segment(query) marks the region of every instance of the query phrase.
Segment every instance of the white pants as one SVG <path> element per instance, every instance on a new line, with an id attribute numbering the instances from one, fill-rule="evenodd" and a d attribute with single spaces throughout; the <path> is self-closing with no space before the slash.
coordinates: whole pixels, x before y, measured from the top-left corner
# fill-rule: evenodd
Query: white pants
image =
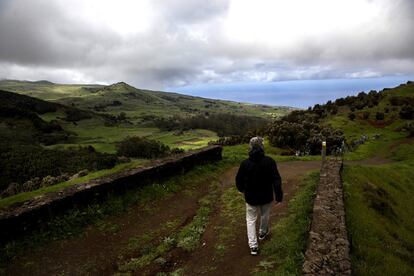
<path id="1" fill-rule="evenodd" d="M 263 205 L 253 206 L 246 203 L 246 217 L 247 227 L 248 243 L 250 248 L 258 247 L 257 237 L 256 232 L 256 224 L 257 216 L 260 210 L 260 223 L 259 234 L 265 233 L 268 231 L 269 223 L 269 218 L 271 207 L 271 202 Z"/>

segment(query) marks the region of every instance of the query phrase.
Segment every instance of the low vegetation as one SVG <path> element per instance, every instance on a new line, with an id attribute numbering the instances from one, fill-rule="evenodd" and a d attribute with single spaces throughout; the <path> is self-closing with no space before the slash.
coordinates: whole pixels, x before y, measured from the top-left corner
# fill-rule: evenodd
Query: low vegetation
<path id="1" fill-rule="evenodd" d="M 75 147 L 62 150 L 45 149 L 39 145 L 0 145 L 0 167 L 2 168 L 0 172 L 0 192 L 8 189 L 2 196 L 8 196 L 22 192 L 30 191 L 50 185 L 39 180 L 45 177 L 50 176 L 55 177 L 63 175 L 72 175 L 82 170 L 95 171 L 114 167 L 118 163 L 118 159 L 115 155 L 97 152 L 92 146 L 84 147 Z"/>
<path id="2" fill-rule="evenodd" d="M 328 146 L 327 151 L 328 154 L 340 150 L 345 142 L 344 136 L 341 130 L 332 128 L 328 126 L 322 126 L 319 122 L 319 118 L 308 112 L 304 111 L 293 111 L 292 113 L 278 120 L 271 125 L 267 133 L 268 134 L 270 143 L 274 146 L 289 149 L 294 152 L 298 152 L 303 155 L 315 155 L 320 153 L 322 141 L 326 141 Z"/>
<path id="3" fill-rule="evenodd" d="M 174 153 L 174 154 L 183 152 L 183 150 L 176 148 L 171 150 L 170 147 L 158 141 L 136 136 L 134 137 L 128 137 L 123 140 L 117 144 L 117 155 L 122 156 L 140 158 L 145 158 L 149 159 L 162 157 L 168 154 Z"/>
<path id="4" fill-rule="evenodd" d="M 233 115 L 233 114 L 218 113 L 220 114 L 207 114 L 199 115 L 187 118 L 182 118 L 177 116 L 170 118 L 162 118 L 155 120 L 155 125 L 161 129 L 167 131 L 176 130 L 203 129 L 207 129 L 215 132 L 222 137 L 233 135 L 244 135 L 249 132 L 257 129 L 264 128 L 269 121 L 260 117 Z"/>

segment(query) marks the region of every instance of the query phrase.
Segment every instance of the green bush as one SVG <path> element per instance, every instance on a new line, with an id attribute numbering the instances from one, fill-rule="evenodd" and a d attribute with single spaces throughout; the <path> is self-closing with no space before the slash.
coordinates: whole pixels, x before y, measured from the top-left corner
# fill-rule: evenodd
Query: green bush
<path id="1" fill-rule="evenodd" d="M 220 137 L 236 135 L 244 135 L 248 132 L 257 129 L 265 127 L 268 122 L 267 120 L 259 117 L 249 116 L 240 116 L 229 114 L 205 114 L 203 115 L 198 115 L 193 117 L 185 118 L 179 117 L 177 116 L 169 118 L 159 118 L 154 121 L 155 125 L 162 130 L 170 131 L 175 130 L 206 129 L 216 132 Z"/>
<path id="2" fill-rule="evenodd" d="M 377 112 L 375 118 L 376 116 L 376 120 L 384 120 L 385 116 L 386 115 L 382 112 Z"/>
<path id="3" fill-rule="evenodd" d="M 362 118 L 365 120 L 369 119 L 370 115 L 370 112 L 368 111 L 364 111 L 362 114 Z"/>
<path id="4" fill-rule="evenodd" d="M 123 140 L 117 144 L 117 155 L 120 156 L 132 157 L 145 158 L 155 158 L 163 156 L 170 152 L 170 148 L 162 143 L 158 141 L 147 139 L 148 138 L 133 136 L 135 137 L 128 137 Z"/>
<path id="5" fill-rule="evenodd" d="M 409 120 L 414 118 L 414 108 L 410 106 L 404 106 L 399 113 L 400 118 L 402 119 Z"/>
<path id="6" fill-rule="evenodd" d="M 46 149 L 38 145 L 0 145 L 0 190 L 5 190 L 10 183 L 15 182 L 22 184 L 30 179 L 37 177 L 42 178 L 46 176 L 58 176 L 66 173 L 73 174 L 85 169 L 92 170 L 98 170 L 112 168 L 117 162 L 117 158 L 115 155 L 97 152 L 93 147 L 74 147 L 62 150 L 50 149 Z"/>
<path id="7" fill-rule="evenodd" d="M 344 138 L 343 133 L 340 131 L 326 126 L 322 128 L 319 124 L 307 121 L 293 122 L 289 122 L 284 120 L 280 120 L 273 123 L 268 130 L 268 136 L 271 145 L 283 148 L 298 150 L 306 154 L 318 154 L 320 153 L 322 141 L 327 141 L 327 152 L 330 153 L 340 148 L 341 148 Z"/>

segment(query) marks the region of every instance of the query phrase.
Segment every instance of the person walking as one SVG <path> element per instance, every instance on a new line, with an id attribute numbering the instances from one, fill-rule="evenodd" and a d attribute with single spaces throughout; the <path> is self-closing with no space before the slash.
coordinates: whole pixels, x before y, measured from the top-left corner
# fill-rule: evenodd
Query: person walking
<path id="1" fill-rule="evenodd" d="M 249 158 L 243 161 L 240 166 L 236 178 L 236 187 L 244 196 L 246 203 L 246 216 L 248 243 L 252 255 L 258 255 L 258 244 L 256 232 L 256 222 L 258 214 L 260 214 L 259 240 L 264 240 L 269 233 L 269 219 L 272 202 L 275 200 L 277 204 L 281 202 L 283 198 L 283 193 L 281 185 L 281 178 L 275 160 L 270 157 L 265 155 L 264 150 L 263 138 L 259 137 L 254 137 L 250 139 L 249 148 Z"/>

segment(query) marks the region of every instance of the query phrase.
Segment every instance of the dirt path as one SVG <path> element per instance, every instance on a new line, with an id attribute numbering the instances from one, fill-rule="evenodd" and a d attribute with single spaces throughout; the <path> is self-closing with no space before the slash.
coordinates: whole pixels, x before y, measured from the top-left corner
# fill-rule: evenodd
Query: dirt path
<path id="1" fill-rule="evenodd" d="M 355 165 L 369 165 L 367 166 L 376 165 L 380 165 L 393 163 L 394 161 L 388 158 L 396 151 L 400 145 L 409 144 L 413 144 L 414 142 L 414 137 L 409 137 L 411 138 L 406 138 L 398 140 L 390 145 L 387 154 L 387 156 L 379 155 L 374 156 L 368 159 L 350 161 L 346 160 L 345 159 L 344 164 Z"/>
<path id="2" fill-rule="evenodd" d="M 218 243 L 221 228 L 219 226 L 228 223 L 227 219 L 218 213 L 213 217 L 202 239 L 202 244 L 206 244 L 201 249 L 196 251 L 185 261 L 186 267 L 186 275 L 251 275 L 251 272 L 262 259 L 260 255 L 256 257 L 251 257 L 247 241 L 247 235 L 243 209 L 242 214 L 232 230 L 233 234 L 229 248 L 221 255 L 216 253 L 215 245 Z M 298 161 L 293 162 L 284 162 L 278 163 L 278 168 L 283 180 L 284 200 L 281 204 L 273 205 L 271 213 L 271 222 L 274 223 L 288 212 L 287 203 L 292 197 L 296 191 L 301 177 L 311 170 L 316 170 L 320 169 L 321 163 L 318 161 L 310 161 L 306 162 Z M 234 185 L 234 176 L 237 172 L 237 168 L 232 168 L 225 176 L 222 181 L 224 187 L 228 187 Z"/>
<path id="3" fill-rule="evenodd" d="M 123 260 L 143 255 L 149 247 L 159 244 L 163 238 L 168 237 L 171 232 L 177 231 L 192 220 L 199 206 L 199 199 L 209 191 L 210 184 L 214 181 L 219 181 L 219 193 L 224 194 L 234 191 L 234 180 L 238 167 L 233 167 L 218 178 L 206 178 L 202 185 L 187 187 L 171 196 L 151 203 L 145 206 L 135 206 L 125 213 L 108 219 L 99 226 L 90 226 L 81 237 L 52 242 L 40 248 L 35 249 L 12 261 L 6 271 L 6 275 L 113 275 L 118 269 L 119 263 Z M 242 275 L 249 275 L 251 271 L 260 261 L 261 257 L 251 257 L 248 250 L 244 214 L 244 209 L 234 211 L 236 215 L 230 224 L 229 219 L 223 212 L 222 201 L 218 198 L 214 205 L 214 210 L 210 215 L 208 224 L 201 238 L 200 247 L 193 252 L 189 252 L 176 248 L 166 254 L 162 264 L 151 265 L 140 270 L 135 275 L 155 275 L 159 272 L 167 272 L 182 268 L 186 275 Z M 310 170 L 318 170 L 321 165 L 319 161 L 294 161 L 277 163 L 283 180 L 283 187 L 285 194 L 284 203 L 273 206 L 271 219 L 274 224 L 279 218 L 287 213 L 287 202 L 294 195 L 301 177 Z M 236 194 L 237 200 L 241 199 L 241 194 Z M 223 238 L 222 233 L 231 233 Z M 219 245 L 223 245 L 223 251 Z"/>
<path id="4" fill-rule="evenodd" d="M 360 160 L 351 160 L 353 161 L 345 160 L 344 163 L 346 165 L 369 165 L 367 166 L 376 165 L 380 165 L 392 163 L 393 161 L 381 156 L 375 156 L 373 157 L 368 159 Z"/>

